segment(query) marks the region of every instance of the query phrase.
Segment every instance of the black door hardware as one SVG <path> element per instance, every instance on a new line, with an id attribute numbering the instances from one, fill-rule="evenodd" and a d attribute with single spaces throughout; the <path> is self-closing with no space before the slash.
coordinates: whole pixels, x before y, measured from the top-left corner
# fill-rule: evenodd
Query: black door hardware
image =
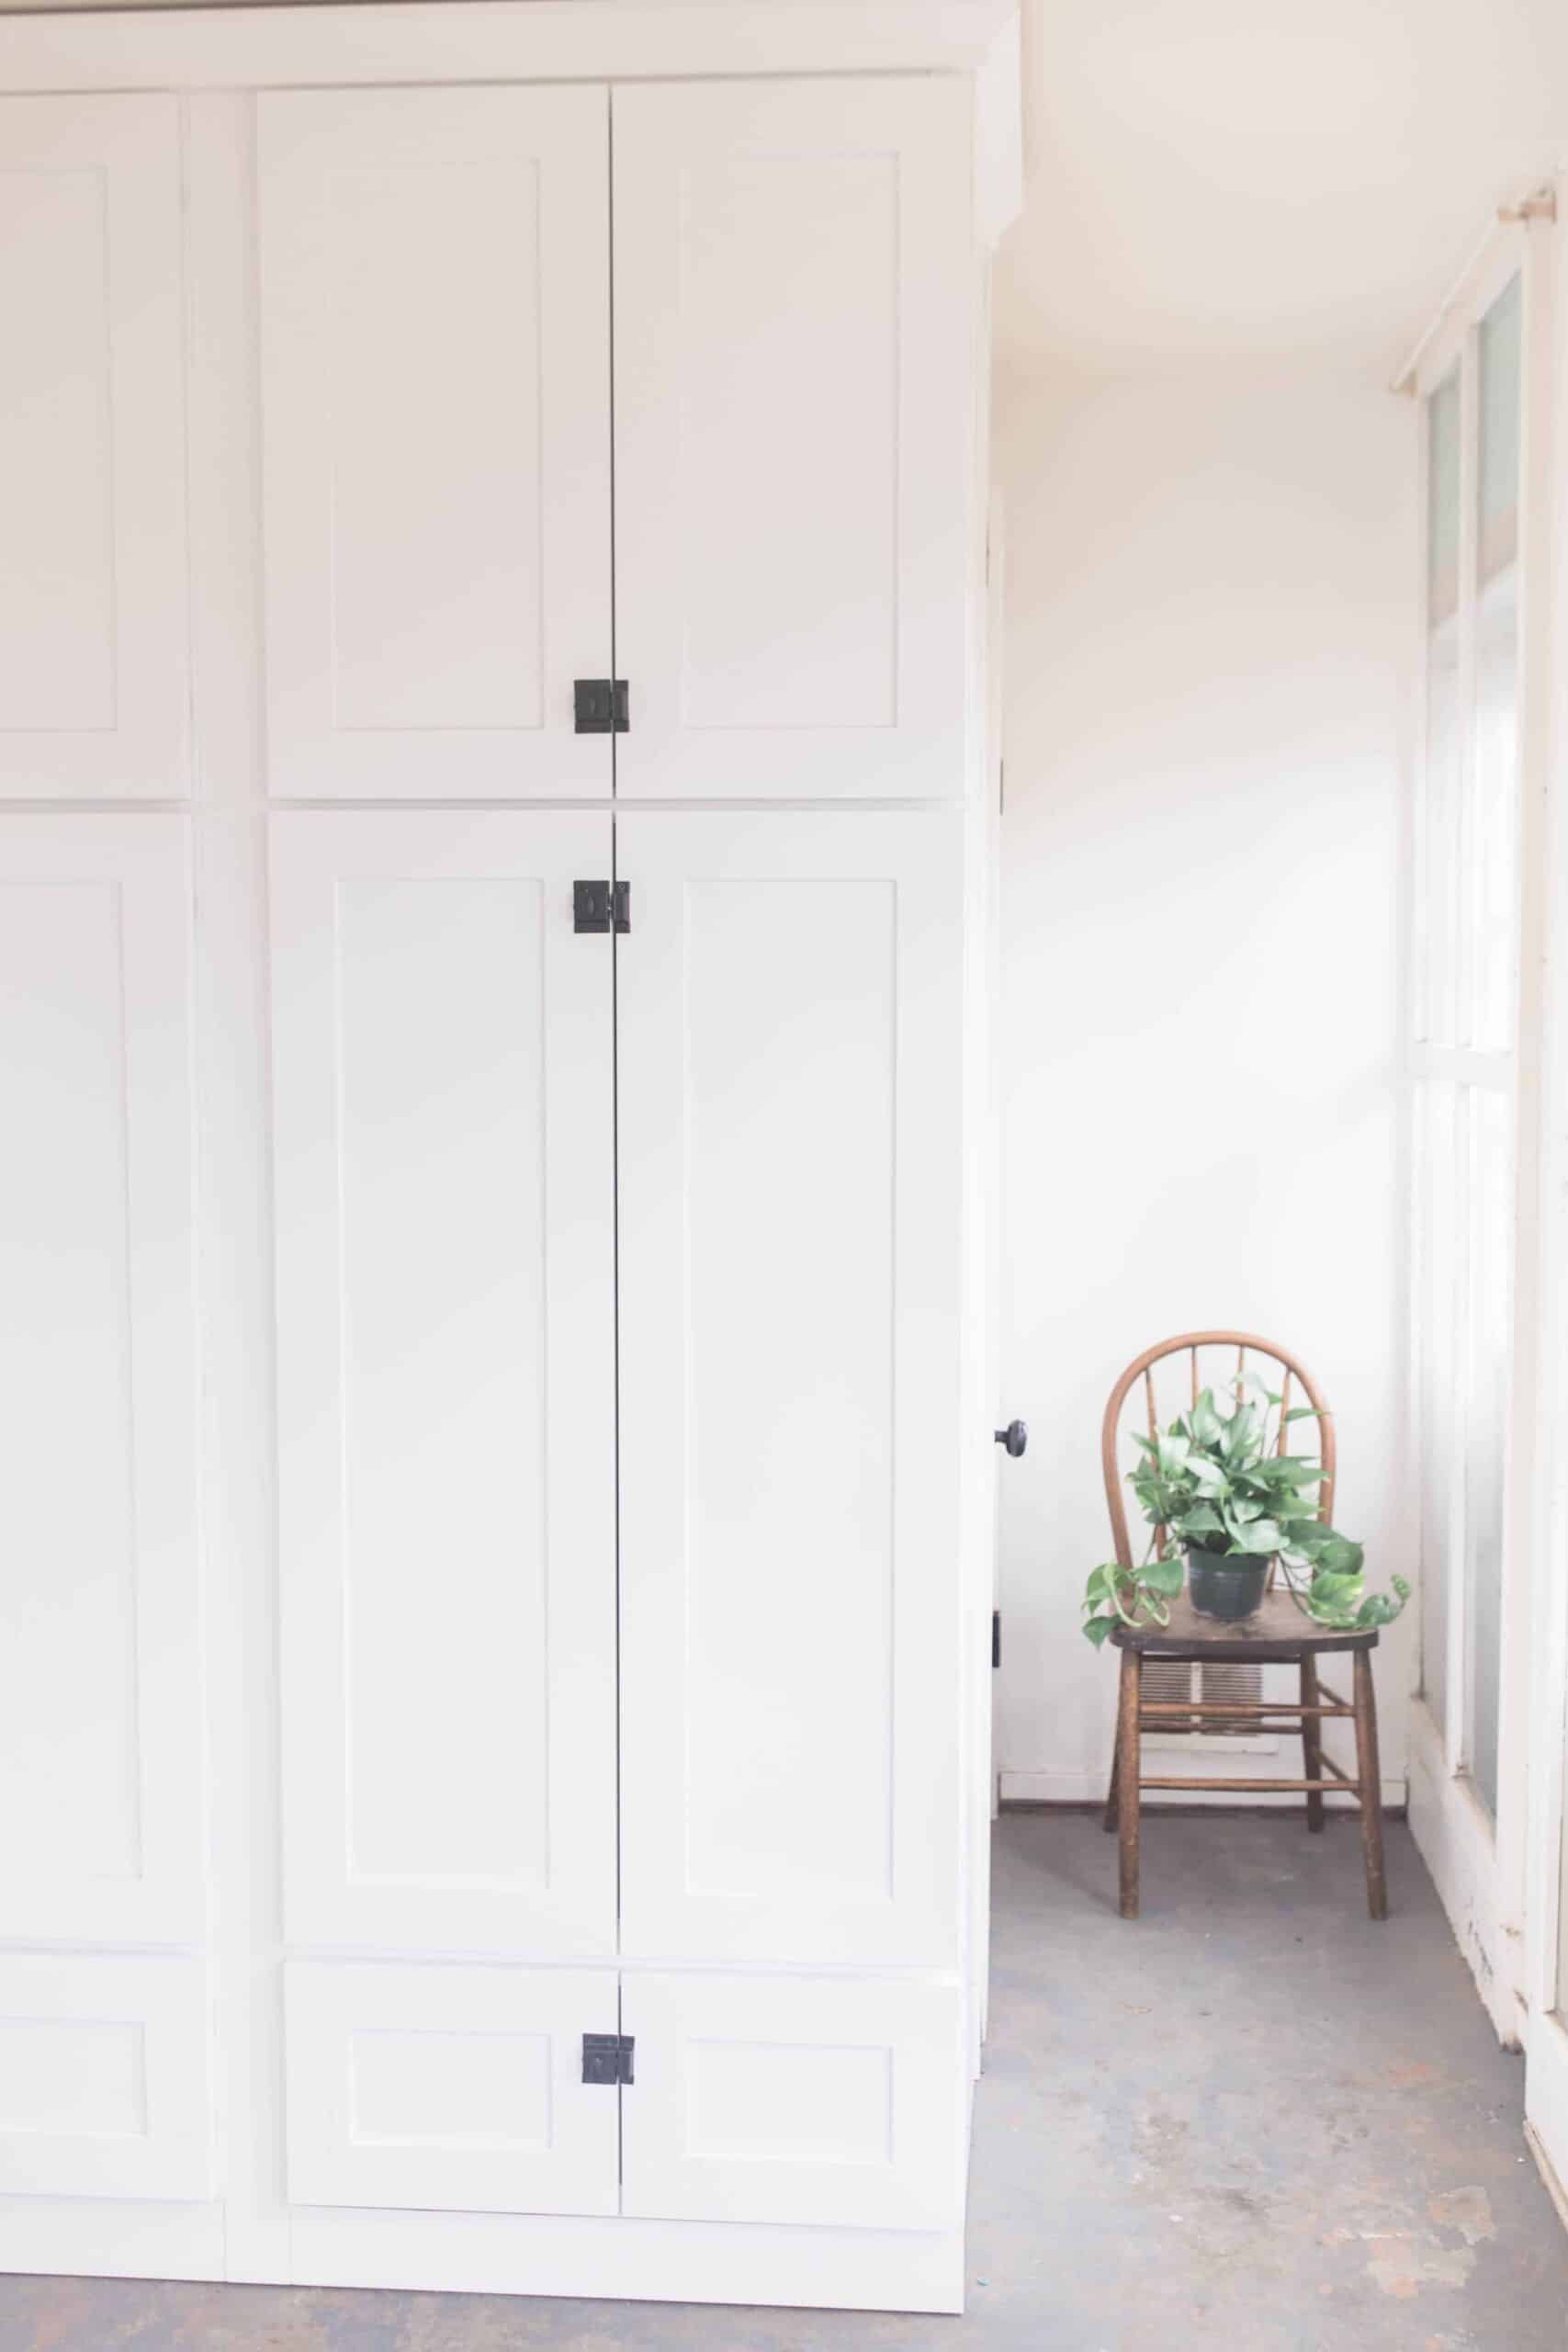
<path id="1" fill-rule="evenodd" d="M 635 2037 L 623 2035 L 584 2033 L 582 2040 L 582 2081 L 584 2085 L 632 2085 L 634 2081 L 633 2062 Z"/>
<path id="2" fill-rule="evenodd" d="M 629 881 L 578 880 L 573 882 L 573 913 L 575 933 L 628 933 L 630 929 L 629 900 Z"/>
<path id="3" fill-rule="evenodd" d="M 628 731 L 629 723 L 627 682 L 616 679 L 581 679 L 574 681 L 574 730 L 578 735 Z"/>
<path id="4" fill-rule="evenodd" d="M 1004 1447 L 1009 1456 L 1015 1459 L 1022 1455 L 1026 1449 L 1028 1433 L 1025 1422 L 1015 1419 L 1004 1428 L 994 1431 L 995 1442 Z"/>

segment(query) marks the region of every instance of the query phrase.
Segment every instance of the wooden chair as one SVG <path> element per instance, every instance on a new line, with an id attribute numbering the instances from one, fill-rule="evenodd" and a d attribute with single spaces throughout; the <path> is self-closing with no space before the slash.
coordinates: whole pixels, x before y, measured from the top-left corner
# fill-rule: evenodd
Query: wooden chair
<path id="1" fill-rule="evenodd" d="M 1322 1831 L 1325 1790 L 1342 1785 L 1355 1795 L 1360 1810 L 1369 1911 L 1374 1921 L 1387 1918 L 1376 1710 L 1370 1659 L 1379 1631 L 1333 1632 L 1315 1627 L 1271 1577 L 1258 1616 L 1234 1624 L 1198 1615 L 1185 1592 L 1172 1602 L 1168 1627 L 1117 1628 L 1110 1638 L 1122 1651 L 1118 1722 L 1104 1826 L 1120 1833 L 1120 1915 L 1134 1919 L 1139 1910 L 1140 1795 L 1145 1789 L 1305 1792 L 1308 1831 Z M 1150 1434 L 1187 1407 L 1186 1396 L 1162 1409 L 1156 1403 L 1155 1367 L 1184 1356 L 1191 1401 L 1204 1385 L 1223 1392 L 1255 1365 L 1276 1368 L 1266 1383 L 1290 1405 L 1295 1392 L 1322 1417 L 1293 1428 L 1317 1432 L 1311 1449 L 1326 1474 L 1319 1489 L 1319 1518 L 1331 1520 L 1336 1468 L 1335 1428 L 1319 1388 L 1301 1363 L 1271 1342 L 1242 1332 L 1210 1329 L 1172 1338 L 1144 1352 L 1125 1370 L 1111 1394 L 1102 1430 L 1102 1464 L 1117 1560 L 1125 1568 L 1133 1566 L 1121 1453 L 1122 1414 L 1140 1382 Z M 1211 1723 L 1236 1729 L 1239 1717 L 1248 1730 L 1301 1731 L 1304 1778 L 1225 1778 L 1142 1773 L 1141 1733 Z M 1188 1663 L 1295 1664 L 1299 1668 L 1300 1696 L 1297 1702 L 1146 1702 L 1142 1694 L 1145 1658 Z M 1324 1753 L 1320 1726 L 1332 1717 L 1354 1721 L 1358 1768 L 1351 1777 Z M 1321 1682 L 1317 1664 L 1320 1655 L 1350 1652 L 1353 1698 L 1346 1700 Z M 1217 1371 L 1201 1369 L 1204 1351 L 1222 1351 Z M 1289 1431 L 1281 1415 L 1279 1449 L 1285 1452 Z"/>

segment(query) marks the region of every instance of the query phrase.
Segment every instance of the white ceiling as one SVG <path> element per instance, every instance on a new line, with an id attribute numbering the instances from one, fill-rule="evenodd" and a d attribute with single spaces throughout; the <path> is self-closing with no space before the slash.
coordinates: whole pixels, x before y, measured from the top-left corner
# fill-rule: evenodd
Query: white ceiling
<path id="1" fill-rule="evenodd" d="M 1385 380 L 1441 300 L 1500 203 L 1517 198 L 1568 155 L 1568 0 L 1024 0 L 1028 199 L 999 256 L 997 332 L 1005 361 L 1049 360 L 1092 371 L 1182 368 L 1223 360 L 1295 364 Z"/>

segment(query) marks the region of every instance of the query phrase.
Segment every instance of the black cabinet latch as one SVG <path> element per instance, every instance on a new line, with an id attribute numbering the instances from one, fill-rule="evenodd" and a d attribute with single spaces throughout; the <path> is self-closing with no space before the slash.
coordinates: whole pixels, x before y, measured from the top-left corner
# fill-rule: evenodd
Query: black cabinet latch
<path id="1" fill-rule="evenodd" d="M 583 734 L 628 731 L 629 722 L 627 682 L 617 679 L 579 679 L 574 682 L 574 732 Z"/>
<path id="2" fill-rule="evenodd" d="M 626 933 L 630 929 L 628 881 L 588 880 L 578 879 L 573 882 L 573 913 L 575 933 Z"/>
<path id="3" fill-rule="evenodd" d="M 623 2035 L 584 2033 L 582 2040 L 582 2081 L 584 2085 L 632 2085 L 634 2081 L 633 2060 L 635 2037 Z"/>

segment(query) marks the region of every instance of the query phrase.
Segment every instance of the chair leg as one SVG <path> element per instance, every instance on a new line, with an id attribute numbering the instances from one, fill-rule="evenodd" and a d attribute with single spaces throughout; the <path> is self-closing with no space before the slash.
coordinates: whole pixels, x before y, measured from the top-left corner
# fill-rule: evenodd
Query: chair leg
<path id="1" fill-rule="evenodd" d="M 1118 1708 L 1107 1797 L 1103 1811 L 1102 1827 L 1108 1834 L 1118 1828 L 1119 1815 L 1121 1721 L 1122 1707 L 1124 1702 L 1125 1682 L 1123 1678 L 1119 1683 Z"/>
<path id="2" fill-rule="evenodd" d="M 1139 1917 L 1139 1881 L 1141 1652 L 1131 1646 L 1122 1649 L 1116 1763 L 1119 1846 L 1120 1914 L 1126 1920 Z"/>
<path id="3" fill-rule="evenodd" d="M 1302 1722 L 1302 1741 L 1303 1756 L 1303 1777 L 1311 1781 L 1323 1779 L 1321 1718 L 1303 1713 Z M 1309 1656 L 1302 1657 L 1300 1668 L 1300 1698 L 1303 1708 L 1320 1704 L 1315 1660 Z M 1307 1791 L 1306 1801 L 1307 1826 L 1309 1832 L 1322 1832 L 1325 1820 L 1324 1792 L 1319 1788 Z"/>
<path id="4" fill-rule="evenodd" d="M 1353 1655 L 1353 1699 L 1357 1747 L 1359 1792 L 1366 1867 L 1369 1913 L 1372 1920 L 1386 1920 L 1388 1910 L 1382 1830 L 1381 1775 L 1375 1700 L 1369 1651 L 1359 1647 Z"/>

